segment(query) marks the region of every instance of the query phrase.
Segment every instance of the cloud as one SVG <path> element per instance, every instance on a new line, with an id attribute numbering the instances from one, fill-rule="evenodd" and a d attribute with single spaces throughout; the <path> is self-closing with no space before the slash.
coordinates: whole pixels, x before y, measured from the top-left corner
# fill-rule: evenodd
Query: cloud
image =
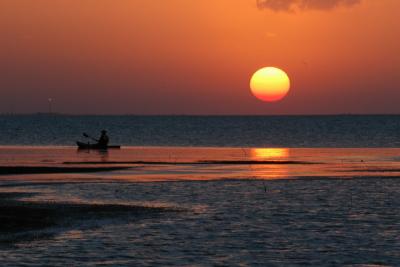
<path id="1" fill-rule="evenodd" d="M 281 11 L 286 12 L 293 12 L 297 10 L 331 10 L 337 7 L 342 6 L 350 7 L 359 4 L 362 0 L 257 0 L 257 7 L 260 9 L 269 9 L 277 12 Z"/>

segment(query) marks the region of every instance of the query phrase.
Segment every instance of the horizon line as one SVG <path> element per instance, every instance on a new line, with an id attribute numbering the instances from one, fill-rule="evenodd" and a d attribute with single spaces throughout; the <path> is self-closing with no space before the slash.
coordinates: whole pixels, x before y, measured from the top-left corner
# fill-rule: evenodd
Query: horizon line
<path id="1" fill-rule="evenodd" d="M 55 113 L 41 112 L 28 112 L 26 113 L 22 112 L 20 113 L 2 112 L 0 116 L 133 116 L 152 117 L 150 116 L 159 117 L 166 116 L 185 117 L 230 117 L 228 116 L 236 117 L 267 116 L 330 116 L 399 116 L 400 113 L 320 113 L 322 114 L 314 113 L 288 114 L 172 114 L 145 114 L 123 113 L 97 113 L 83 113 L 79 114 L 71 113 L 61 113 L 53 112 Z"/>

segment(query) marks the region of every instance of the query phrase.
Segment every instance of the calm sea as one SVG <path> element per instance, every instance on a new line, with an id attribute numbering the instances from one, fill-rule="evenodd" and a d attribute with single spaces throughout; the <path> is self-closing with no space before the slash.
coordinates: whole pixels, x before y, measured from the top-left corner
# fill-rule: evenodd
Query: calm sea
<path id="1" fill-rule="evenodd" d="M 3 172 L 0 178 L 0 266 L 304 266 L 400 266 L 400 149 L 392 147 L 400 147 L 400 116 L 187 116 L 0 116 L 0 166 Z M 130 146 L 119 150 L 99 151 L 79 151 L 73 147 L 75 140 L 84 140 L 82 133 L 97 135 L 103 128 L 109 131 L 112 143 Z M 20 167 L 66 168 L 64 173 L 7 174 L 7 169 Z M 67 171 L 70 167 L 81 168 L 110 167 L 121 166 L 121 170 L 83 173 Z M 250 161 L 265 162 L 251 165 Z"/>
<path id="2" fill-rule="evenodd" d="M 54 115 L 1 115 L 0 120 L 0 145 L 74 145 L 77 140 L 87 141 L 82 135 L 83 131 L 96 137 L 102 129 L 108 130 L 112 143 L 130 146 L 184 146 L 225 147 L 354 147 L 400 147 L 400 116 L 395 115 L 357 116 L 346 115 L 340 116 L 76 116 Z"/>

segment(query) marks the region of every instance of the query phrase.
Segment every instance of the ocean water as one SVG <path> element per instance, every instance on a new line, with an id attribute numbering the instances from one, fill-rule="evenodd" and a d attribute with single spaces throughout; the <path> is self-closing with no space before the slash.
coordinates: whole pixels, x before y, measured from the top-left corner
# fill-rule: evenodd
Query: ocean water
<path id="1" fill-rule="evenodd" d="M 53 115 L 1 115 L 0 120 L 0 145 L 75 145 L 76 140 L 88 141 L 82 135 L 83 131 L 96 137 L 102 129 L 108 129 L 112 143 L 128 146 L 185 146 L 208 147 L 361 147 L 400 147 L 400 116 L 366 116 L 240 116 L 75 116 Z"/>
<path id="2" fill-rule="evenodd" d="M 55 217 L 58 221 L 54 226 L 8 233 L 0 232 L 0 262 L 6 266 L 29 266 L 33 265 L 64 266 L 312 266 L 400 266 L 400 149 L 274 148 L 221 148 L 135 147 L 105 152 L 95 151 L 80 151 L 66 147 L 8 147 L 0 147 L 0 166 L 63 167 L 124 166 L 128 169 L 90 173 L 25 174 L 0 176 L 0 193 L 21 194 L 17 207 L 23 207 L 27 215 L 47 210 L 50 217 Z M 7 200 L 1 199 L 0 209 L 9 208 Z"/>
<path id="3" fill-rule="evenodd" d="M 67 116 L 27 115 L 23 116 L 0 116 L 0 265 L 7 266 L 400 266 L 400 148 L 400 116 L 283 116 L 259 117 L 121 116 Z M 73 141 L 81 139 L 83 131 L 93 135 L 103 129 L 108 129 L 113 143 L 123 145 L 123 149 L 106 151 L 76 150 Z M 119 167 L 90 172 L 94 168 L 103 168 Z"/>
<path id="4" fill-rule="evenodd" d="M 400 184 L 398 162 L 394 157 L 399 151 L 366 151 L 350 150 L 347 157 L 343 152 L 332 152 L 328 149 L 316 158 L 311 156 L 310 161 L 323 159 L 328 152 L 335 162 L 327 162 L 323 172 L 314 166 L 311 170 L 302 165 L 303 173 L 286 166 L 266 164 L 253 168 L 247 165 L 233 166 L 219 165 L 213 166 L 179 165 L 133 165 L 131 170 L 90 174 L 71 174 L 19 176 L 5 176 L 0 182 L 0 192 L 25 192 L 21 200 L 25 203 L 41 203 L 40 209 L 47 208 L 51 214 L 59 212 L 60 216 L 57 226 L 5 235 L 0 233 L 0 261 L 3 266 L 238 266 L 400 266 Z M 356 158 L 370 159 L 371 165 L 362 164 Z M 311 149 L 308 155 L 316 155 L 318 151 Z M 340 160 L 345 165 L 340 168 L 336 162 Z M 342 177 L 334 176 L 341 172 L 347 171 Z M 220 154 L 231 155 L 231 150 Z M 351 170 L 358 171 L 351 176 Z"/>
<path id="5" fill-rule="evenodd" d="M 107 218 L 99 219 L 87 213 L 77 211 L 75 215 L 80 220 L 74 221 L 68 216 L 64 217 L 63 226 L 36 233 L 34 239 L 22 240 L 8 247 L 0 246 L 0 258 L 3 266 L 174 266 L 399 266 L 400 262 L 400 223 L 400 183 L 398 179 L 340 180 L 319 179 L 315 180 L 274 180 L 267 183 L 267 193 L 259 181 L 231 180 L 199 182 L 133 183 L 114 182 L 110 183 L 40 183 L 24 186 L 24 190 L 44 193 L 51 200 L 53 195 L 58 199 L 72 199 L 81 203 L 118 203 L 165 208 L 164 212 L 155 213 L 118 215 L 117 210 Z"/>

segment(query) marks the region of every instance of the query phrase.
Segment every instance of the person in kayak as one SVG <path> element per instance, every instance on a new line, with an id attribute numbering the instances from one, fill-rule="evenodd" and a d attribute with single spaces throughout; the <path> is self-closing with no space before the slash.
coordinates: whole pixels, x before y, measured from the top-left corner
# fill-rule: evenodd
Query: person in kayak
<path id="1" fill-rule="evenodd" d="M 101 135 L 99 139 L 98 138 L 98 142 L 97 145 L 103 147 L 107 147 L 107 146 L 109 142 L 109 138 L 107 134 L 107 131 L 106 130 L 102 130 L 101 133 Z"/>

